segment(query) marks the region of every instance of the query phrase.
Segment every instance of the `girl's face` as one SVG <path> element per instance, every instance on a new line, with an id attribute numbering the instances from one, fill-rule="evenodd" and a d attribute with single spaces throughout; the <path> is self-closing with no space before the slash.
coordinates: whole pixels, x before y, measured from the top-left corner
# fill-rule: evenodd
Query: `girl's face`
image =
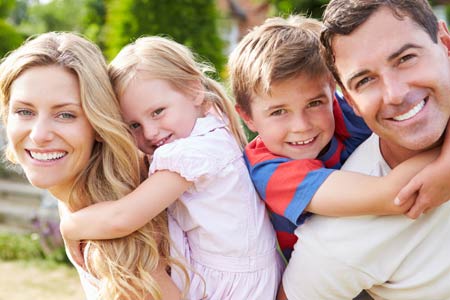
<path id="1" fill-rule="evenodd" d="M 23 72 L 19 77 L 15 79 L 11 87 L 11 95 L 9 104 L 8 119 L 6 130 L 11 149 L 16 159 L 23 169 L 29 181 L 35 186 L 48 190 L 54 195 L 62 200 L 66 197 L 76 177 L 87 166 L 95 140 L 95 134 L 82 109 L 80 98 L 80 90 L 77 77 L 73 73 L 62 67 L 54 65 L 33 67 Z"/>
<path id="2" fill-rule="evenodd" d="M 202 117 L 202 112 L 201 105 L 203 101 L 203 93 L 198 93 L 196 96 L 188 93 L 183 93 L 174 88 L 168 81 L 158 79 L 144 78 L 138 75 L 127 87 L 120 100 L 123 116 L 130 128 L 140 150 L 147 154 L 152 154 L 155 149 L 160 146 L 181 138 L 189 137 L 197 118 Z"/>

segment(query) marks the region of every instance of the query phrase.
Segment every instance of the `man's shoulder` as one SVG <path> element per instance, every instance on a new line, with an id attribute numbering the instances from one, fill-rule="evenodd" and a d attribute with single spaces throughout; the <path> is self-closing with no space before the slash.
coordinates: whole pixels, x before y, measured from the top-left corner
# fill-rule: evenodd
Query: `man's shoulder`
<path id="1" fill-rule="evenodd" d="M 342 170 L 345 170 L 357 172 L 374 176 L 383 176 L 387 174 L 391 170 L 384 159 L 381 153 L 379 145 L 379 138 L 376 134 L 372 134 L 369 138 L 358 147 L 349 157 L 343 166 L 342 165 Z"/>

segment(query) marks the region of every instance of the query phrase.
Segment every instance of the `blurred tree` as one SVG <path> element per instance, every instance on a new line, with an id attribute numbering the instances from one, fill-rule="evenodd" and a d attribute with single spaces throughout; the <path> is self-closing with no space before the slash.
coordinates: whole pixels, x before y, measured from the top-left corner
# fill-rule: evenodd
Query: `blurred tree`
<path id="1" fill-rule="evenodd" d="M 274 5 L 278 12 L 285 15 L 295 13 L 300 13 L 314 18 L 321 19 L 324 10 L 329 0 L 269 0 Z"/>
<path id="2" fill-rule="evenodd" d="M 225 63 L 225 57 L 223 53 L 224 43 L 219 36 L 217 22 L 218 14 L 214 0 L 170 0 L 162 1 L 140 0 L 110 0 L 106 2 L 107 4 L 106 37 L 105 41 L 106 47 L 106 55 L 110 58 L 114 57 L 123 46 L 143 35 L 166 35 L 171 37 L 176 41 L 184 44 L 192 49 L 199 54 L 202 58 L 206 58 L 214 64 L 218 70 L 222 70 Z"/>
<path id="3" fill-rule="evenodd" d="M 0 57 L 2 57 L 9 51 L 19 46 L 25 38 L 9 23 L 8 23 L 6 19 L 14 8 L 15 6 L 15 0 L 1 0 L 0 3 Z"/>

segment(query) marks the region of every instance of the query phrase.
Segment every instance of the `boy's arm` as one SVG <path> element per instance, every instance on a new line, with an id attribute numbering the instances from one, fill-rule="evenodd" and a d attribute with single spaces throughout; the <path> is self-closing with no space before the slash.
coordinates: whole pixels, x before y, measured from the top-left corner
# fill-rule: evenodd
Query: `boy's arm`
<path id="1" fill-rule="evenodd" d="M 115 201 L 105 201 L 92 205 L 66 216 L 62 219 L 61 228 L 62 233 L 65 238 L 72 240 L 99 239 L 109 239 L 122 237 L 127 235 L 142 227 L 181 196 L 193 183 L 188 181 L 177 173 L 165 170 L 161 170 L 153 174 L 131 193 L 120 199 Z"/>
<path id="2" fill-rule="evenodd" d="M 405 202 L 401 205 L 395 205 L 394 198 L 403 186 L 417 173 L 438 156 L 439 152 L 437 149 L 416 156 L 399 165 L 390 172 L 387 176 L 379 177 L 344 171 L 337 171 L 332 173 L 323 183 L 314 195 L 306 210 L 318 214 L 332 216 L 348 216 L 365 215 L 369 214 L 374 215 L 401 214 L 409 210 L 415 199 L 411 199 Z"/>
<path id="3" fill-rule="evenodd" d="M 426 212 L 430 209 L 438 206 L 450 199 L 450 123 L 448 123 L 444 142 L 440 156 L 421 171 L 401 190 L 396 199 L 396 203 L 401 205 L 409 199 L 417 197 L 415 202 L 411 208 L 405 213 L 409 217 L 415 219 L 420 216 L 423 212 Z"/>

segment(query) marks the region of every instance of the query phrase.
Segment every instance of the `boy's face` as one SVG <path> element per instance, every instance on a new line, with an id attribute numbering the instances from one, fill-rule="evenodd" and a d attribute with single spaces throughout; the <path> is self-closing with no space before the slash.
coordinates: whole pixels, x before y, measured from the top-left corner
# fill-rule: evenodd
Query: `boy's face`
<path id="1" fill-rule="evenodd" d="M 335 126 L 332 105 L 335 85 L 328 76 L 313 78 L 302 74 L 297 77 L 274 84 L 270 95 L 255 96 L 250 106 L 253 116 L 249 116 L 238 109 L 239 113 L 250 129 L 257 132 L 269 150 L 277 155 L 294 159 L 315 159 L 330 141 L 334 133 Z"/>

